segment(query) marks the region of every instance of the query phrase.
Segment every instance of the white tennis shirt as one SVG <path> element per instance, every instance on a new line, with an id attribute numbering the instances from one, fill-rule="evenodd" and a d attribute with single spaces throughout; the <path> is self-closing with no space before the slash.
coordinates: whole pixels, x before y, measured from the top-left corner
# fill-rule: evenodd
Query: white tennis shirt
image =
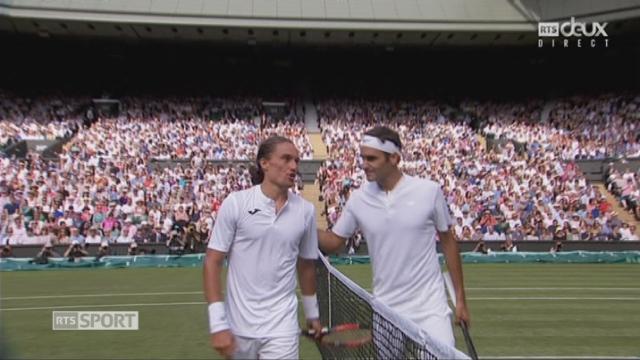
<path id="1" fill-rule="evenodd" d="M 296 266 L 298 258 L 316 259 L 318 244 L 314 205 L 295 194 L 288 192 L 288 201 L 276 216 L 275 201 L 267 197 L 258 185 L 251 188 L 230 194 L 223 202 L 214 226 L 208 248 L 223 252 L 228 254 L 228 268 L 225 301 L 226 312 L 232 332 L 236 335 L 253 338 L 291 336 L 299 333 L 297 313 L 296 280 Z"/>
<path id="2" fill-rule="evenodd" d="M 445 232 L 453 223 L 439 183 L 428 180 L 404 175 L 393 190 L 388 193 L 382 190 L 376 182 L 367 182 L 359 189 L 353 192 L 348 200 L 341 216 L 332 230 L 336 235 L 347 238 L 353 235 L 357 227 L 361 230 L 366 240 L 372 264 L 373 274 L 373 296 L 406 317 L 420 325 L 425 323 L 426 316 L 435 315 L 447 315 L 452 312 L 448 307 L 436 249 L 436 231 Z"/>

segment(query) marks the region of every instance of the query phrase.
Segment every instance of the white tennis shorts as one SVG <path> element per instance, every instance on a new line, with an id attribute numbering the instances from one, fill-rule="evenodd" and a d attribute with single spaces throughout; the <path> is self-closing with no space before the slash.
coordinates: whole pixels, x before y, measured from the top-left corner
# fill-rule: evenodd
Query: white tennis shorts
<path id="1" fill-rule="evenodd" d="M 299 335 L 293 336 L 270 338 L 250 338 L 235 336 L 236 346 L 236 350 L 233 357 L 235 359 L 299 359 Z"/>

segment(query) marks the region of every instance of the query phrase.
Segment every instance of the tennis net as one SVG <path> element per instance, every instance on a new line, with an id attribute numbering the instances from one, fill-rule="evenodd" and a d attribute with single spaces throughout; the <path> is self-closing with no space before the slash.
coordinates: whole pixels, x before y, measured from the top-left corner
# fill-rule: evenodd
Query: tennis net
<path id="1" fill-rule="evenodd" d="M 316 343 L 323 359 L 468 359 L 467 355 L 454 348 L 447 346 L 432 338 L 415 324 L 399 315 L 388 307 L 373 298 L 373 296 L 337 270 L 320 253 L 317 269 L 317 291 L 320 310 L 320 316 L 322 324 L 329 327 L 349 323 L 359 323 L 360 328 L 371 329 L 372 333 L 372 341 L 363 345 L 355 347 L 342 347 L 330 346 Z"/>

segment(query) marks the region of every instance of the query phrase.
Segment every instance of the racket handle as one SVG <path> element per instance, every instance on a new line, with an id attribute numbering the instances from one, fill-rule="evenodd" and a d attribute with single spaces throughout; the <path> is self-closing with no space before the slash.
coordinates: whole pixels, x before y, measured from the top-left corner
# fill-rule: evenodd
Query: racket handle
<path id="1" fill-rule="evenodd" d="M 315 336 L 315 329 L 304 329 L 300 332 L 302 332 L 302 335 L 313 337 Z M 329 331 L 328 327 L 323 327 L 321 330 L 321 334 L 324 335 L 328 333 Z"/>

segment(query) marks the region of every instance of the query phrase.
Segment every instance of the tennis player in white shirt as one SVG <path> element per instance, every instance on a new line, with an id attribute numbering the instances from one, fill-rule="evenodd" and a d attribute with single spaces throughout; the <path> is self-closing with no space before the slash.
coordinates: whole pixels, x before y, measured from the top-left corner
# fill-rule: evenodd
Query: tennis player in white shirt
<path id="1" fill-rule="evenodd" d="M 299 161 L 299 152 L 289 139 L 276 136 L 266 140 L 259 146 L 253 187 L 230 194 L 222 204 L 211 235 L 204 265 L 204 289 L 208 307 L 211 346 L 226 358 L 247 359 L 297 359 L 300 330 L 298 325 L 296 287 L 296 269 L 298 274 L 307 325 L 319 335 L 321 330 L 316 292 L 315 262 L 318 245 L 314 205 L 288 190 L 294 185 Z M 227 290 L 223 300 L 221 276 L 225 255 L 228 259 Z"/>
<path id="2" fill-rule="evenodd" d="M 398 133 L 386 127 L 376 127 L 364 133 L 361 146 L 364 170 L 368 181 L 351 194 L 339 219 L 331 231 L 319 231 L 320 248 L 327 253 L 337 252 L 344 248 L 345 241 L 359 228 L 367 241 L 373 272 L 373 295 L 378 299 L 402 315 L 416 323 L 432 337 L 449 346 L 456 346 L 450 317 L 451 311 L 447 303 L 445 288 L 436 250 L 436 234 L 440 240 L 457 297 L 456 322 L 463 320 L 468 324 L 470 318 L 466 303 L 461 263 L 458 246 L 451 229 L 452 221 L 441 187 L 435 182 L 406 175 L 398 167 L 401 160 L 401 142 Z"/>

